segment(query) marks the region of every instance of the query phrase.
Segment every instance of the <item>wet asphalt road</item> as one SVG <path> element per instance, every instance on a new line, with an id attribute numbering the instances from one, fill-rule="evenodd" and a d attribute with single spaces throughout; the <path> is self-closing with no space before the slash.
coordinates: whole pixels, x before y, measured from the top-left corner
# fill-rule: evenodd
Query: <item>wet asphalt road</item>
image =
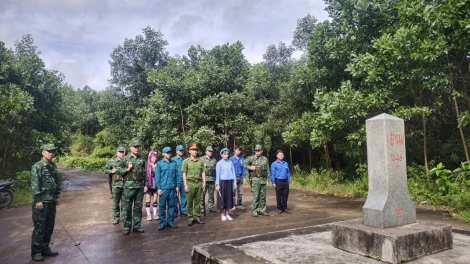
<path id="1" fill-rule="evenodd" d="M 187 226 L 185 217 L 174 219 L 179 228 L 158 231 L 158 220 L 146 221 L 144 208 L 142 226 L 146 233 L 133 233 L 127 236 L 122 235 L 122 224 L 112 226 L 111 201 L 106 176 L 100 174 L 61 168 L 66 179 L 63 183 L 63 192 L 61 196 L 61 204 L 58 208 L 51 248 L 60 252 L 58 257 L 46 257 L 45 263 L 190 263 L 192 245 L 276 231 L 353 219 L 362 217 L 362 207 L 364 200 L 312 194 L 291 190 L 288 204 L 293 214 L 277 214 L 276 209 L 275 193 L 272 187 L 268 187 L 267 198 L 267 206 L 270 217 L 251 217 L 251 193 L 248 188 L 244 189 L 244 204 L 248 209 L 230 211 L 234 220 L 222 222 L 218 213 L 210 213 L 201 219 L 207 224 Z M 31 205 L 27 205 L 0 211 L 0 263 L 35 263 L 30 257 L 31 231 L 32 233 Z M 434 211 L 428 208 L 417 208 L 417 219 L 449 223 L 455 228 L 470 230 L 470 224 L 452 220 L 443 211 Z"/>

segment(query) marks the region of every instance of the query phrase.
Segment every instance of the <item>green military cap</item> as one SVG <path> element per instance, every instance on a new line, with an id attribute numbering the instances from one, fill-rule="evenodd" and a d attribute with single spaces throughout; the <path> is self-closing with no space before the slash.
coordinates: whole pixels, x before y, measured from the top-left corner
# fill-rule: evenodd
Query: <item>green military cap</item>
<path id="1" fill-rule="evenodd" d="M 57 149 L 55 145 L 52 143 L 48 144 L 43 145 L 42 150 L 44 151 L 55 150 Z"/>
<path id="2" fill-rule="evenodd" d="M 211 146 L 207 146 L 206 149 L 206 151 L 209 151 L 213 152 L 214 151 L 212 147 Z"/>
<path id="3" fill-rule="evenodd" d="M 139 141 L 140 140 L 133 139 L 135 140 L 131 140 L 130 145 L 131 146 L 140 146 L 141 145 Z"/>
<path id="4" fill-rule="evenodd" d="M 259 150 L 263 150 L 263 149 L 262 145 L 258 145 L 260 144 L 256 145 L 254 149 L 255 151 Z"/>
<path id="5" fill-rule="evenodd" d="M 118 147 L 116 151 L 117 152 L 125 152 L 125 148 L 123 147 Z"/>

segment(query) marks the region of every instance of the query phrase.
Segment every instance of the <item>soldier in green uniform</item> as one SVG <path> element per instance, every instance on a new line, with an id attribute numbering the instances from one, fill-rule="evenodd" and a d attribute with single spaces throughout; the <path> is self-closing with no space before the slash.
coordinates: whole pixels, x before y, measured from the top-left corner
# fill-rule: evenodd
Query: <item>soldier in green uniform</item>
<path id="1" fill-rule="evenodd" d="M 255 149 L 255 155 L 253 155 L 244 160 L 242 164 L 249 171 L 252 184 L 253 199 L 252 200 L 252 213 L 255 218 L 259 215 L 270 216 L 266 211 L 266 186 L 268 183 L 268 179 L 270 176 L 270 172 L 268 160 L 265 156 L 262 156 L 263 150 L 262 145 L 256 145 L 254 151 Z"/>
<path id="2" fill-rule="evenodd" d="M 205 173 L 206 169 L 202 160 L 197 157 L 197 149 L 198 149 L 196 145 L 189 146 L 190 158 L 187 158 L 183 163 L 182 168 L 184 187 L 187 194 L 187 206 L 188 222 L 188 226 L 192 226 L 194 223 L 203 224 L 205 223 L 200 220 L 201 213 L 200 212 L 200 206 L 202 191 L 202 189 L 205 189 Z"/>
<path id="3" fill-rule="evenodd" d="M 139 154 L 140 150 L 140 143 L 137 139 L 130 142 L 130 154 L 127 155 L 119 162 L 116 173 L 124 178 L 124 188 L 122 196 L 122 215 L 124 226 L 123 234 L 129 235 L 132 224 L 132 220 L 134 221 L 133 230 L 135 232 L 143 233 L 144 231 L 141 226 L 143 198 L 143 193 L 147 191 L 146 163 L 144 158 Z"/>
<path id="4" fill-rule="evenodd" d="M 213 153 L 213 148 L 209 145 L 206 149 L 205 153 L 206 155 L 201 158 L 204 163 L 206 170 L 205 177 L 206 175 L 206 182 L 205 189 L 203 189 L 201 201 L 201 213 L 203 213 L 205 209 L 204 206 L 204 201 L 207 191 L 209 194 L 208 203 L 208 207 L 210 212 L 217 212 L 214 208 L 214 203 L 215 177 L 215 173 L 216 159 L 212 157 Z"/>
<path id="5" fill-rule="evenodd" d="M 123 177 L 116 173 L 116 168 L 118 164 L 123 157 L 125 153 L 125 147 L 118 147 L 116 151 L 116 157 L 109 160 L 103 169 L 104 173 L 108 174 L 110 179 L 112 180 L 112 192 L 113 204 L 112 208 L 113 214 L 113 226 L 119 223 L 121 207 L 120 205 L 122 198 L 123 186 L 124 184 Z"/>
<path id="6" fill-rule="evenodd" d="M 60 196 L 61 190 L 56 166 L 52 161 L 55 155 L 56 147 L 54 144 L 45 144 L 42 149 L 42 159 L 33 165 L 31 171 L 31 183 L 33 196 L 32 213 L 32 217 L 34 225 L 34 229 L 32 234 L 31 251 L 31 256 L 34 261 L 43 261 L 45 256 L 54 256 L 59 254 L 59 253 L 50 249 L 49 245 L 54 228 L 56 211 L 56 205 L 60 205 Z"/>

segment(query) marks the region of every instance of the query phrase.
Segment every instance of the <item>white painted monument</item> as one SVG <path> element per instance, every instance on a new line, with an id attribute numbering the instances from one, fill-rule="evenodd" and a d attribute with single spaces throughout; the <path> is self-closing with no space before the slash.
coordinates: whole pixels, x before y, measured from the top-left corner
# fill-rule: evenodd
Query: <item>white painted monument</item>
<path id="1" fill-rule="evenodd" d="M 363 207 L 363 224 L 372 227 L 385 228 L 410 224 L 416 222 L 416 209 L 410 197 L 407 182 L 406 155 L 404 127 L 404 120 L 387 114 L 382 114 L 366 120 L 366 131 L 368 163 L 369 190 L 366 202 Z"/>

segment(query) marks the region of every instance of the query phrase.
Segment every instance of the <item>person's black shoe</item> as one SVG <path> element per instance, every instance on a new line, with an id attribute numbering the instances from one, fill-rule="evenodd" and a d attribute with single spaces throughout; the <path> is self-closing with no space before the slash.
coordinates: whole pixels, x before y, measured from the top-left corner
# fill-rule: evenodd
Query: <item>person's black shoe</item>
<path id="1" fill-rule="evenodd" d="M 278 212 L 278 214 L 282 214 L 283 211 L 279 209 Z"/>
<path id="2" fill-rule="evenodd" d="M 177 228 L 178 226 L 172 223 L 171 224 L 167 224 L 168 228 L 169 227 Z"/>
<path id="3" fill-rule="evenodd" d="M 54 256 L 59 255 L 59 252 L 55 251 L 53 251 L 49 248 L 47 249 L 44 251 L 43 251 L 41 255 L 44 256 Z"/>
<path id="4" fill-rule="evenodd" d="M 38 261 L 39 262 L 44 261 L 44 257 L 40 254 L 34 254 L 36 255 L 32 256 L 32 258 L 34 261 Z"/>
<path id="5" fill-rule="evenodd" d="M 192 220 L 190 221 L 188 221 L 188 226 L 192 226 L 194 223 Z"/>
<path id="6" fill-rule="evenodd" d="M 194 223 L 200 224 L 204 224 L 206 223 L 202 221 L 198 219 L 199 220 L 194 220 Z"/>
<path id="7" fill-rule="evenodd" d="M 214 209 L 209 209 L 209 212 L 218 212 Z"/>
<path id="8" fill-rule="evenodd" d="M 133 230 L 133 232 L 144 233 L 144 230 L 140 227 L 134 227 Z"/>
<path id="9" fill-rule="evenodd" d="M 159 226 L 158 230 L 162 230 L 165 229 L 166 226 L 164 225 L 159 225 Z"/>
<path id="10" fill-rule="evenodd" d="M 129 228 L 125 228 L 123 232 L 124 235 L 129 235 L 130 233 L 130 229 Z"/>
<path id="11" fill-rule="evenodd" d="M 181 214 L 185 216 L 187 216 L 187 213 L 182 212 Z"/>
<path id="12" fill-rule="evenodd" d="M 292 213 L 292 211 L 290 210 L 287 209 L 283 210 L 285 213 Z"/>
<path id="13" fill-rule="evenodd" d="M 174 214 L 174 218 L 177 218 L 178 216 L 178 214 Z"/>

